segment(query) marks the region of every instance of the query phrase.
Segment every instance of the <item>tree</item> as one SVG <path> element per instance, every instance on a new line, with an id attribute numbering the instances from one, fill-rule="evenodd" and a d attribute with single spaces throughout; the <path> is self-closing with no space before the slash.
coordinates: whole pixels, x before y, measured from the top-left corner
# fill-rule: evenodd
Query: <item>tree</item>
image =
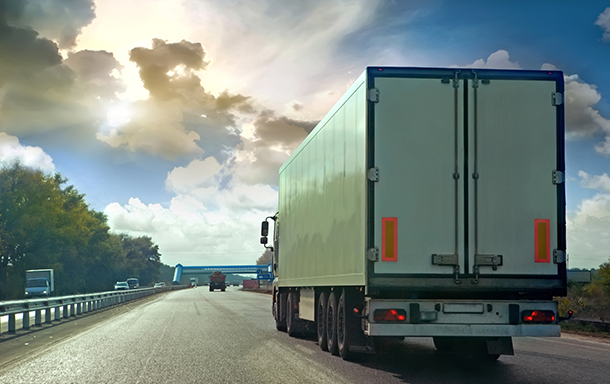
<path id="1" fill-rule="evenodd" d="M 137 276 L 144 285 L 150 284 L 158 279 L 161 263 L 157 245 L 153 244 L 150 237 L 134 238 L 126 235 L 110 233 L 106 216 L 89 208 L 82 195 L 58 173 L 50 175 L 36 169 L 27 168 L 16 162 L 0 167 L 0 299 L 15 298 L 22 296 L 25 283 L 25 271 L 29 269 L 51 268 L 55 270 L 55 286 L 57 295 L 109 290 L 114 282 Z"/>
<path id="2" fill-rule="evenodd" d="M 126 270 L 131 273 L 131 277 L 138 277 L 141 285 L 149 285 L 158 280 L 159 276 L 159 269 L 161 265 L 160 260 L 160 255 L 158 251 L 158 245 L 153 244 L 152 239 L 146 236 L 135 238 L 125 234 L 120 235 L 125 253 L 126 265 Z"/>
<path id="3" fill-rule="evenodd" d="M 609 256 L 609 260 L 599 266 L 599 277 L 603 285 L 607 286 L 605 287 L 610 287 L 610 258 Z"/>

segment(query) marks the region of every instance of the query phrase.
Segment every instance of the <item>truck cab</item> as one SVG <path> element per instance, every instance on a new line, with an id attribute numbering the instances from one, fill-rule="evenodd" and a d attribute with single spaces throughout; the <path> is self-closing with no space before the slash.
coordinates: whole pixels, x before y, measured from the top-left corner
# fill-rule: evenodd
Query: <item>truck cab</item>
<path id="1" fill-rule="evenodd" d="M 44 278 L 32 278 L 27 280 L 26 284 L 25 293 L 26 297 L 43 296 L 50 296 L 51 292 L 51 288 L 48 279 Z"/>

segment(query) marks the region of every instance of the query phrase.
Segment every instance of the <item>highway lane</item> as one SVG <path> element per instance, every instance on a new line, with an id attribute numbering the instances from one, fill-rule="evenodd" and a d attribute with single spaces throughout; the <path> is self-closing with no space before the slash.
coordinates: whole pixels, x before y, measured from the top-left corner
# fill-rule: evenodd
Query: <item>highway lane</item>
<path id="1" fill-rule="evenodd" d="M 516 356 L 502 356 L 498 362 L 484 363 L 466 358 L 445 356 L 436 352 L 430 339 L 407 339 L 379 355 L 348 362 L 320 350 L 314 338 L 296 339 L 276 330 L 270 311 L 270 296 L 240 291 L 230 287 L 227 292 L 209 292 L 204 286 L 193 289 L 171 292 L 107 312 L 95 322 L 82 329 L 75 329 L 70 336 L 57 337 L 30 350 L 23 346 L 8 359 L 0 359 L 0 383 L 213 383 L 484 383 L 595 383 L 608 382 L 610 377 L 610 344 L 571 336 L 545 339 L 525 338 L 514 339 Z M 0 355 L 6 355 L 13 342 L 23 344 L 24 337 L 0 343 Z M 55 331 L 70 326 L 71 322 L 54 327 Z M 43 338 L 48 329 L 37 333 Z"/>

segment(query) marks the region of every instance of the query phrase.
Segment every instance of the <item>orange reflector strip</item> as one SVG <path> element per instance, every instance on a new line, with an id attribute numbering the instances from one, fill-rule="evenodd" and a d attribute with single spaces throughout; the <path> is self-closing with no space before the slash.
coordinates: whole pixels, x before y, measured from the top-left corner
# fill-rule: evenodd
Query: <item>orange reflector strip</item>
<path id="1" fill-rule="evenodd" d="M 550 219 L 535 219 L 535 263 L 550 263 Z"/>
<path id="2" fill-rule="evenodd" d="M 397 261 L 397 217 L 392 217 L 390 218 L 382 218 L 382 261 Z"/>

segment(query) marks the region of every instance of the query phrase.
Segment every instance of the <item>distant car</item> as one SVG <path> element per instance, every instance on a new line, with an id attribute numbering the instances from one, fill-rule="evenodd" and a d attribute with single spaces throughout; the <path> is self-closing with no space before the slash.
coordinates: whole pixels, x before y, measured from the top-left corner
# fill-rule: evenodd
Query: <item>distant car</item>
<path id="1" fill-rule="evenodd" d="M 127 282 L 117 282 L 114 287 L 115 290 L 129 290 L 130 288 Z"/>
<path id="2" fill-rule="evenodd" d="M 139 280 L 136 278 L 130 278 L 126 280 L 127 285 L 128 283 L 129 289 L 135 289 L 139 288 Z"/>
<path id="3" fill-rule="evenodd" d="M 157 282 L 159 283 L 155 283 L 154 287 L 164 287 L 166 286 L 165 282 Z"/>

